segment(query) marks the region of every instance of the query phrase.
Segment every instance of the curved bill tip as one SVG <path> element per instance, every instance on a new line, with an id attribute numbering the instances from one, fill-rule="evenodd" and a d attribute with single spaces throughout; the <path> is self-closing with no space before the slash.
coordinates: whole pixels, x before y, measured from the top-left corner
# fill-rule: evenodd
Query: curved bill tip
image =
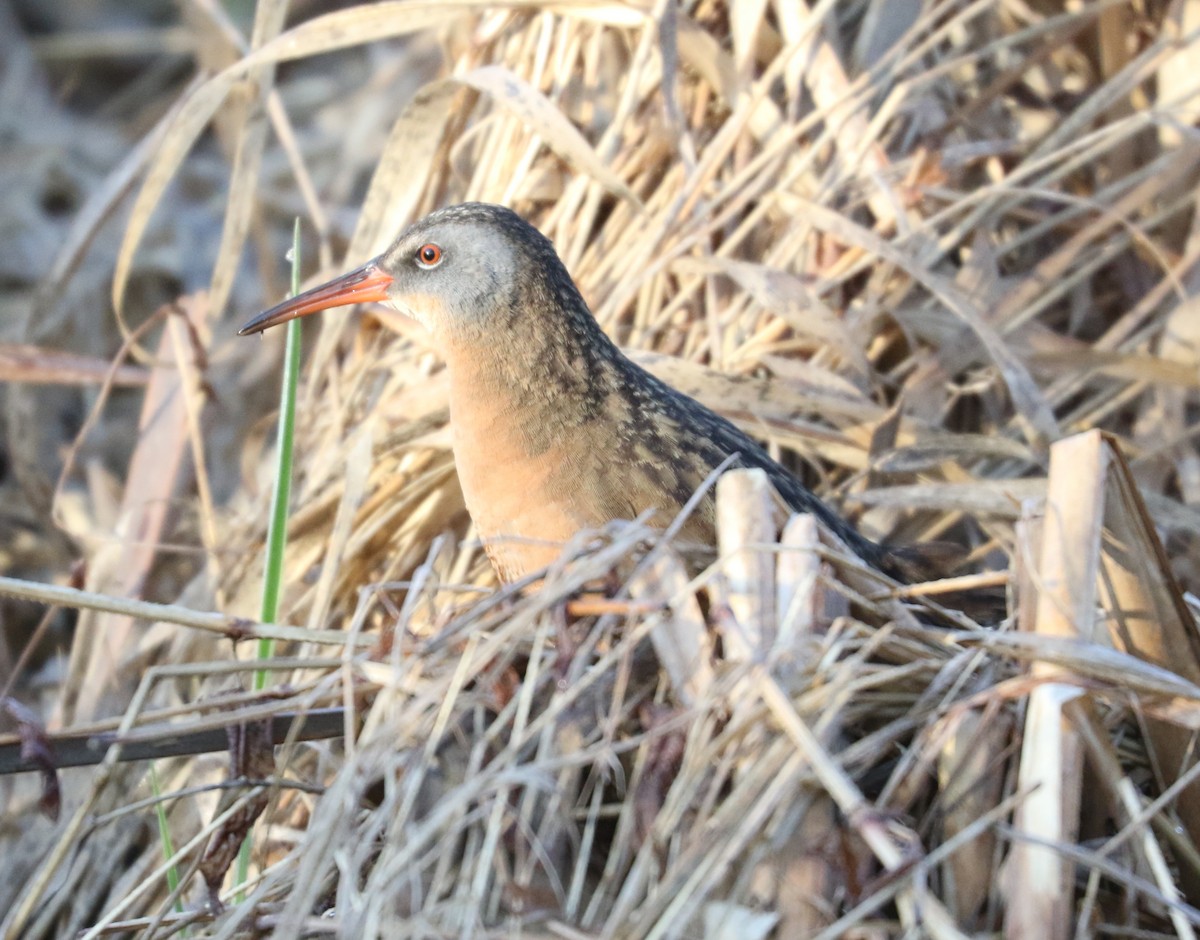
<path id="1" fill-rule="evenodd" d="M 293 319 L 327 309 L 367 302 L 382 302 L 387 300 L 387 289 L 394 279 L 383 270 L 375 259 L 350 272 L 295 296 L 261 313 L 248 322 L 238 331 L 239 335 L 247 335 L 260 332 Z"/>

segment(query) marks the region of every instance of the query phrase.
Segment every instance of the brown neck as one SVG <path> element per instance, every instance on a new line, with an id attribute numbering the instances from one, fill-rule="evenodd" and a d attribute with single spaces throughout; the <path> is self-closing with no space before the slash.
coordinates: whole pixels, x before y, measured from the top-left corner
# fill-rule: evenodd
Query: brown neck
<path id="1" fill-rule="evenodd" d="M 441 345 L 449 371 L 451 424 L 458 474 L 466 504 L 502 578 L 510 580 L 557 557 L 559 546 L 581 529 L 602 524 L 609 516 L 592 508 L 587 491 L 581 492 L 580 483 L 593 465 L 597 450 L 612 450 L 603 441 L 603 423 L 596 423 L 607 396 L 620 388 L 611 381 L 611 367 L 595 366 L 595 352 L 612 346 L 603 336 L 584 347 L 563 342 L 563 336 L 533 330 L 515 339 L 511 334 L 498 343 L 464 337 Z M 530 548 L 530 538 L 541 546 Z"/>
<path id="2" fill-rule="evenodd" d="M 551 318 L 538 312 L 547 308 L 535 298 L 521 298 L 521 302 L 504 305 L 513 315 L 489 318 L 488 330 L 464 330 L 439 342 L 450 373 L 452 420 L 475 425 L 474 433 L 504 432 L 532 452 L 546 451 L 567 430 L 589 423 L 599 415 L 607 399 L 622 388 L 622 367 L 632 368 L 584 308 Z"/>

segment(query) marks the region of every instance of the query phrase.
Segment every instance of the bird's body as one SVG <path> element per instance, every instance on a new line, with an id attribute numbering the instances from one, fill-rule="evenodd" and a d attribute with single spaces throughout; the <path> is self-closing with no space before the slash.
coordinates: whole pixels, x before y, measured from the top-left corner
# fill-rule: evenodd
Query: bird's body
<path id="1" fill-rule="evenodd" d="M 792 510 L 813 513 L 869 564 L 887 568 L 884 549 L 862 536 L 731 423 L 647 373 L 626 357 L 599 327 L 548 239 L 510 210 L 486 204 L 467 204 L 438 211 L 409 227 L 386 253 L 358 270 L 269 310 L 242 329 L 249 333 L 322 308 L 378 299 L 415 318 L 429 330 L 449 372 L 451 429 L 457 469 L 468 508 L 501 581 L 510 582 L 551 562 L 574 534 L 653 510 L 652 524 L 668 526 L 713 470 L 735 454 L 731 467 L 760 467 Z M 705 495 L 680 532 L 684 540 L 712 544 L 716 538 L 712 492 Z"/>

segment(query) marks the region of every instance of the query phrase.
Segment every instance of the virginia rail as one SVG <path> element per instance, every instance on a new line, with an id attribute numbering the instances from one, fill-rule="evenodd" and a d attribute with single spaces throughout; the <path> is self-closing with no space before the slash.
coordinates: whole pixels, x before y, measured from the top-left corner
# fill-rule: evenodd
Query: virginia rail
<path id="1" fill-rule="evenodd" d="M 508 583 L 548 564 L 575 533 L 654 510 L 651 523 L 666 527 L 712 471 L 734 454 L 733 467 L 760 467 L 792 510 L 814 514 L 863 560 L 882 570 L 893 570 L 889 552 L 860 534 L 732 423 L 662 382 L 628 359 L 600 328 L 549 240 L 509 208 L 470 202 L 437 211 L 406 228 L 387 251 L 362 266 L 261 313 L 239 330 L 243 336 L 324 309 L 370 301 L 389 306 L 422 324 L 447 364 L 454 455 L 466 503 L 499 578 Z M 683 540 L 714 544 L 714 501 L 710 491 L 679 533 Z"/>

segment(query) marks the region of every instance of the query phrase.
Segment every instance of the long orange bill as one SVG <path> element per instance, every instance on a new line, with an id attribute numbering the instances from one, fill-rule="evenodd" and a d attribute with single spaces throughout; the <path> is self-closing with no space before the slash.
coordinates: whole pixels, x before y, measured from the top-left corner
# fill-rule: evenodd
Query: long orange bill
<path id="1" fill-rule="evenodd" d="M 287 300 L 256 316 L 239 330 L 239 335 L 248 335 L 308 314 L 336 307 L 368 302 L 381 302 L 387 299 L 387 289 L 394 279 L 379 266 L 377 258 L 348 273 Z"/>

